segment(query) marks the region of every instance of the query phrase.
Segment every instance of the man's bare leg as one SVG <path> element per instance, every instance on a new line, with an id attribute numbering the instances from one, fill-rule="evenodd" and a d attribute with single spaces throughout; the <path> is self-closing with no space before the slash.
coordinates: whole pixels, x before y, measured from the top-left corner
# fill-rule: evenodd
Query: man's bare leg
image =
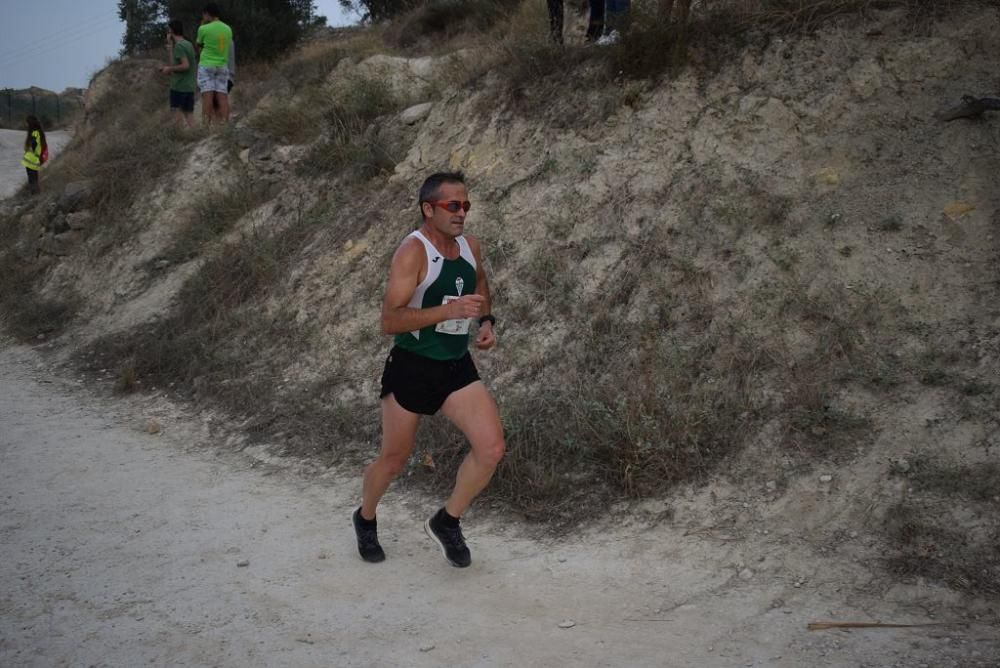
<path id="1" fill-rule="evenodd" d="M 505 452 L 505 444 L 499 414 L 495 401 L 481 381 L 477 381 L 451 394 L 442 407 L 442 413 L 460 429 L 469 441 L 472 448 L 459 467 L 455 487 L 445 506 L 445 511 L 453 517 L 460 518 L 474 499 L 488 484 Z"/>
<path id="2" fill-rule="evenodd" d="M 204 92 L 202 95 L 202 103 L 203 121 L 205 125 L 209 125 L 212 123 L 214 116 L 214 92 Z"/>
<path id="3" fill-rule="evenodd" d="M 382 443 L 378 458 L 366 467 L 363 478 L 363 499 L 361 517 L 370 521 L 375 518 L 377 505 L 393 480 L 403 469 L 413 450 L 419 415 L 406 410 L 399 405 L 391 393 L 382 400 Z"/>
<path id="4" fill-rule="evenodd" d="M 174 115 L 174 121 L 177 127 L 181 128 L 185 127 L 189 128 L 193 128 L 193 114 L 187 113 L 181 110 L 175 110 Z"/>
<path id="5" fill-rule="evenodd" d="M 228 98 L 227 94 L 216 92 L 216 99 L 218 106 L 218 118 L 221 122 L 226 123 L 229 121 L 230 110 Z"/>

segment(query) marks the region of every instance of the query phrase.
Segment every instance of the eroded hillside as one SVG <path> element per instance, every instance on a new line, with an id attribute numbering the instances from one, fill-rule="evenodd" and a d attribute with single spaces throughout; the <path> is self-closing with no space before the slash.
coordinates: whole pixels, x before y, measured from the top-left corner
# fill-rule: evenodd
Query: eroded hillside
<path id="1" fill-rule="evenodd" d="M 905 9 L 849 14 L 796 33 L 746 32 L 742 46 L 692 47 L 692 61 L 653 78 L 607 77 L 605 67 L 623 52 L 561 51 L 526 38 L 411 57 L 387 54 L 364 32 L 313 45 L 247 84 L 232 128 L 184 134 L 164 127 L 160 86 L 146 62 L 115 62 L 95 80 L 75 144 L 50 173 L 44 201 L 5 203 L 4 306 L 9 328 L 24 338 L 53 337 L 60 355 L 122 391 L 155 389 L 227 418 L 253 444 L 332 465 L 352 466 L 370 455 L 377 438 L 377 382 L 389 341 L 380 335 L 378 314 L 388 261 L 399 240 L 417 224 L 416 190 L 425 174 L 444 168 L 465 170 L 474 204 L 468 228 L 485 242 L 501 345 L 476 361 L 501 403 L 510 449 L 489 495 L 532 518 L 571 522 L 620 499 L 671 498 L 680 521 L 742 533 L 771 520 L 908 582 L 925 577 L 977 598 L 1000 594 L 998 416 L 1000 412 L 1000 309 L 997 305 L 1000 118 L 938 123 L 933 113 L 967 92 L 991 93 L 1000 61 L 994 42 L 997 9 L 982 3 L 959 3 L 945 15 L 915 17 Z M 409 479 L 433 485 L 450 479 L 462 443 L 439 422 L 429 423 Z M 996 615 L 982 599 L 976 614 Z"/>

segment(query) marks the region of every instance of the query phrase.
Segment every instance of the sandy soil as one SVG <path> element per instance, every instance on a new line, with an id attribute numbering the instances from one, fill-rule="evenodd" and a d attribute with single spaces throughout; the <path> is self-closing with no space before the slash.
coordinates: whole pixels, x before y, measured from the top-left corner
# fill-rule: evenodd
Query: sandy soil
<path id="1" fill-rule="evenodd" d="M 672 522 L 627 521 L 610 532 L 604 523 L 566 540 L 539 542 L 507 518 L 469 516 L 466 524 L 475 563 L 468 570 L 451 569 L 421 531 L 420 522 L 434 503 L 392 490 L 379 516 L 388 562 L 368 566 L 357 557 L 348 515 L 356 497 L 358 481 L 335 474 L 304 476 L 201 441 L 206 429 L 148 398 L 122 403 L 90 395 L 75 382 L 52 375 L 35 351 L 8 345 L 0 355 L 0 666 L 439 666 L 989 666 L 1000 650 L 995 628 L 972 626 L 887 630 L 807 632 L 806 623 L 819 619 L 910 622 L 937 621 L 891 592 L 879 594 L 856 563 L 842 569 L 786 536 L 737 541 L 707 534 L 688 535 Z M 151 418 L 163 429 L 149 434 Z"/>
<path id="2" fill-rule="evenodd" d="M 12 130 L 0 129 L 0 186 L 0 200 L 9 197 L 16 193 L 19 188 L 26 183 L 25 169 L 20 163 L 23 153 L 24 132 Z M 47 133 L 46 137 L 49 145 L 50 159 L 54 159 L 58 153 L 71 139 L 70 133 L 66 131 L 53 131 Z"/>

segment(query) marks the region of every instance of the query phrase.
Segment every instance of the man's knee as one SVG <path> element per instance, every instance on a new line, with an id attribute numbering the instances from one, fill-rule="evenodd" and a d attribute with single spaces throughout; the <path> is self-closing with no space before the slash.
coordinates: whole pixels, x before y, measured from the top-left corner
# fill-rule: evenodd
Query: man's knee
<path id="1" fill-rule="evenodd" d="M 496 467 L 502 459 L 505 453 L 506 447 L 505 442 L 503 437 L 498 435 L 476 449 L 476 457 L 483 463 L 492 467 Z"/>
<path id="2" fill-rule="evenodd" d="M 378 462 L 385 473 L 393 477 L 398 476 L 405 467 L 409 458 L 408 455 L 392 454 L 384 454 L 379 457 Z"/>

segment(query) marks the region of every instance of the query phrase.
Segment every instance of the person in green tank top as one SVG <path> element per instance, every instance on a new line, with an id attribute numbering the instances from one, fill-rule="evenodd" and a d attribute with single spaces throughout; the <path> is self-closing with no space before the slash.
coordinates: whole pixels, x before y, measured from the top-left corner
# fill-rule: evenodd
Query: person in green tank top
<path id="1" fill-rule="evenodd" d="M 378 457 L 364 471 L 362 505 L 351 514 L 361 557 L 367 562 L 380 562 L 386 558 L 377 538 L 376 507 L 394 478 L 401 472 L 413 450 L 420 415 L 442 412 L 463 432 L 471 448 L 459 468 L 455 486 L 446 504 L 424 523 L 425 531 L 439 546 L 448 562 L 457 567 L 470 566 L 471 556 L 460 529 L 460 517 L 490 481 L 506 448 L 497 405 L 481 380 L 468 351 L 471 325 L 479 324 L 474 340 L 477 349 L 487 351 L 496 345 L 489 287 L 482 260 L 482 248 L 477 238 L 464 234 L 466 215 L 470 208 L 464 175 L 459 172 L 431 174 L 420 189 L 419 201 L 423 222 L 420 228 L 405 238 L 392 259 L 381 315 L 382 333 L 395 335 L 395 344 L 386 361 L 381 384 L 383 439 Z"/>
<path id="2" fill-rule="evenodd" d="M 193 45 L 183 36 L 183 24 L 178 20 L 173 20 L 168 24 L 167 45 L 172 65 L 160 67 L 161 72 L 169 75 L 170 107 L 174 113 L 177 126 L 185 125 L 189 128 L 193 127 L 194 96 L 196 84 L 195 51 Z"/>

